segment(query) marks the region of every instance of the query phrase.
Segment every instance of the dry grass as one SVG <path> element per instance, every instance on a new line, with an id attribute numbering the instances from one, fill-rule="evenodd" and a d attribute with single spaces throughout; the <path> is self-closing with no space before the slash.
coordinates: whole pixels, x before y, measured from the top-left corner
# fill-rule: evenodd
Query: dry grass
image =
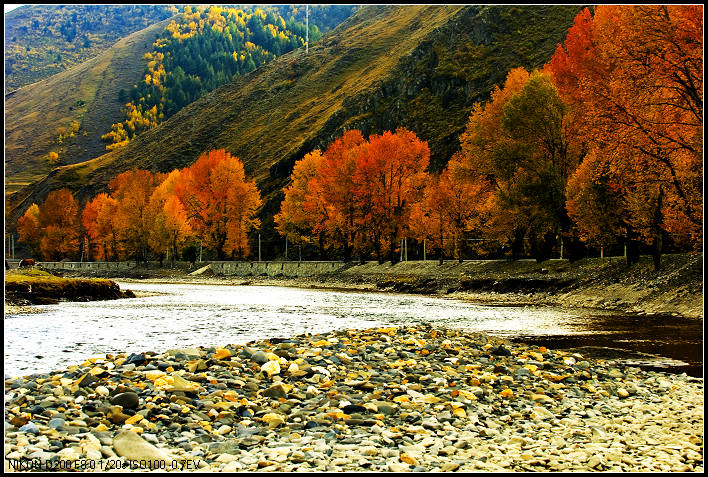
<path id="1" fill-rule="evenodd" d="M 121 40 L 104 53 L 73 68 L 36 83 L 23 87 L 6 97 L 5 110 L 5 174 L 6 194 L 18 191 L 22 185 L 38 181 L 47 176 L 55 167 L 45 159 L 50 151 L 60 152 L 60 160 L 69 165 L 92 158 L 105 152 L 105 145 L 100 143 L 100 136 L 110 130 L 111 124 L 122 119 L 121 106 L 117 101 L 118 91 L 122 88 L 128 88 L 140 78 L 143 68 L 142 55 L 150 49 L 153 38 L 168 23 L 162 22 Z M 72 121 L 77 121 L 82 126 L 74 139 L 65 141 L 60 147 L 55 141 L 57 127 L 64 127 L 68 129 Z"/>
<path id="2" fill-rule="evenodd" d="M 64 278 L 36 269 L 29 269 L 27 270 L 16 270 L 6 271 L 5 278 L 5 298 L 7 303 L 16 305 L 35 304 L 47 304 L 56 303 L 59 299 L 70 300 L 81 300 L 112 299 L 124 296 L 115 282 L 107 279 Z"/>
<path id="3" fill-rule="evenodd" d="M 84 279 L 66 278 L 60 277 L 39 269 L 28 269 L 24 270 L 7 270 L 5 274 L 5 285 L 24 284 L 48 284 L 57 285 L 73 283 L 81 281 L 109 284 L 113 282 L 106 279 Z"/>

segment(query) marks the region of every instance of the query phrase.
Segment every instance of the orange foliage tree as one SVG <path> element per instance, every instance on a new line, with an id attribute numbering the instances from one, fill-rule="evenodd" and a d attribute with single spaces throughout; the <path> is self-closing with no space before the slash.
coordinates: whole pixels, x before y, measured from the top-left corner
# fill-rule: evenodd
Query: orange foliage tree
<path id="1" fill-rule="evenodd" d="M 552 75 L 560 93 L 570 110 L 573 126 L 578 132 L 577 140 L 587 149 L 597 150 L 591 161 L 598 172 L 590 174 L 587 166 L 578 172 L 579 176 L 574 182 L 575 190 L 590 190 L 578 182 L 605 175 L 614 183 L 615 192 L 622 200 L 622 220 L 617 223 L 617 233 L 639 233 L 646 242 L 654 245 L 657 266 L 664 233 L 672 233 L 697 247 L 702 243 L 702 72 L 703 66 L 702 5 L 640 5 L 635 6 L 597 6 L 592 14 L 587 8 L 577 16 L 564 44 L 559 46 L 546 68 Z M 574 207 L 573 216 L 588 238 L 600 224 L 592 224 L 592 217 L 579 217 L 589 209 Z"/>
<path id="2" fill-rule="evenodd" d="M 442 264 L 444 250 L 449 252 L 461 262 L 463 258 L 463 246 L 468 234 L 473 234 L 478 238 L 482 236 L 482 231 L 490 217 L 493 200 L 492 188 L 486 181 L 473 181 L 468 178 L 464 155 L 456 153 L 440 175 L 427 181 L 423 199 L 412 214 L 412 226 L 418 238 L 430 240 L 432 245 L 442 248 L 439 259 Z M 445 234 L 450 238 L 445 247 Z"/>
<path id="3" fill-rule="evenodd" d="M 64 188 L 59 190 L 50 192 L 39 209 L 38 220 L 41 231 L 40 252 L 44 260 L 60 260 L 64 258 L 77 258 L 79 253 L 79 239 L 80 235 L 79 208 L 71 190 Z"/>
<path id="4" fill-rule="evenodd" d="M 320 251 L 323 253 L 326 233 L 325 225 L 328 219 L 328 211 L 322 198 L 322 191 L 316 188 L 315 180 L 324 158 L 320 150 L 316 149 L 295 163 L 291 177 L 291 183 L 284 191 L 284 196 L 280 212 L 274 216 L 277 231 L 289 240 L 296 243 L 313 242 L 313 234 L 320 246 Z"/>
<path id="5" fill-rule="evenodd" d="M 387 130 L 381 135 L 372 135 L 364 145 L 357 149 L 355 180 L 355 199 L 361 212 L 361 227 L 364 232 L 359 243 L 360 250 L 370 246 L 378 260 L 382 264 L 384 255 L 388 254 L 392 263 L 396 262 L 395 249 L 408 226 L 412 204 L 420 200 L 427 175 L 424 172 L 429 162 L 430 153 L 427 142 L 419 140 L 413 132 L 400 128 L 394 134 Z"/>
<path id="6" fill-rule="evenodd" d="M 495 190 L 493 201 L 487 205 L 493 209 L 487 228 L 490 236 L 510 244 L 514 259 L 521 254 L 524 238 L 528 236 L 534 256 L 539 260 L 547 259 L 558 235 L 567 234 L 571 225 L 565 207 L 565 186 L 568 178 L 575 168 L 577 153 L 570 150 L 567 138 L 569 132 L 565 119 L 565 108 L 549 75 L 535 71 L 530 74 L 521 67 L 509 71 L 503 88 L 495 87 L 488 102 L 484 104 L 478 103 L 473 108 L 466 130 L 460 137 L 461 151 L 469 180 L 478 184 L 487 183 Z"/>
<path id="7" fill-rule="evenodd" d="M 174 262 L 183 246 L 192 234 L 188 221 L 187 212 L 176 194 L 176 189 L 181 177 L 181 171 L 173 170 L 167 177 L 154 191 L 151 196 L 146 211 L 146 220 L 152 232 L 148 239 L 151 250 L 161 259 L 167 252 Z"/>
<path id="8" fill-rule="evenodd" d="M 147 260 L 149 248 L 149 238 L 152 232 L 150 225 L 147 220 L 146 213 L 150 198 L 157 185 L 161 183 L 164 178 L 164 174 L 154 174 L 147 170 L 135 169 L 120 174 L 109 183 L 111 195 L 117 202 L 118 206 L 114 219 L 114 225 L 124 248 L 128 254 L 137 260 Z"/>
<path id="9" fill-rule="evenodd" d="M 40 210 L 38 205 L 33 203 L 27 210 L 23 216 L 18 220 L 17 229 L 20 241 L 26 244 L 30 249 L 31 253 L 35 256 L 39 256 L 40 252 L 41 236 L 41 231 L 39 221 L 39 216 Z"/>
<path id="10" fill-rule="evenodd" d="M 221 149 L 202 154 L 193 165 L 181 171 L 179 183 L 176 188 L 176 193 L 184 207 L 191 227 L 207 248 L 212 248 L 223 261 L 228 255 L 242 257 L 248 254 L 248 231 L 261 225 L 255 214 L 263 202 L 254 181 L 246 178 L 244 169 L 240 159 Z"/>
<path id="11" fill-rule="evenodd" d="M 330 245 L 341 244 L 344 252 L 344 261 L 350 261 L 355 242 L 360 231 L 360 225 L 359 221 L 360 211 L 357 201 L 356 192 L 357 187 L 354 176 L 357 169 L 358 152 L 359 148 L 365 141 L 359 130 L 349 130 L 328 146 L 324 153 L 322 162 L 317 174 L 313 179 L 304 204 L 306 208 L 315 208 L 318 201 L 325 204 L 327 218 L 324 222 L 317 226 L 314 232 L 320 236 L 321 232 L 326 232 L 326 240 Z"/>
<path id="12" fill-rule="evenodd" d="M 115 222 L 119 206 L 117 201 L 105 193 L 100 193 L 93 199 L 86 204 L 82 213 L 82 223 L 89 240 L 89 258 L 100 260 L 117 260 L 122 254 L 119 244 L 118 232 Z"/>

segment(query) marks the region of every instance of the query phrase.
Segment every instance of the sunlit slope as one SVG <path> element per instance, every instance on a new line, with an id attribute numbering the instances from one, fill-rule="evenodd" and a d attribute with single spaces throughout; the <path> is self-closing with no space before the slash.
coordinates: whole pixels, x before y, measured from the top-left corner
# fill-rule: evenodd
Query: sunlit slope
<path id="1" fill-rule="evenodd" d="M 310 48 L 308 56 L 301 49 L 285 55 L 196 101 L 156 128 L 141 135 L 126 146 L 82 164 L 55 169 L 47 179 L 12 198 L 17 207 L 12 216 L 17 217 L 33 202 L 40 201 L 51 190 L 68 185 L 83 201 L 106 188 L 107 183 L 119 173 L 135 167 L 166 171 L 192 164 L 202 152 L 222 147 L 243 160 L 248 174 L 255 177 L 267 200 L 262 214 L 265 224 L 279 206 L 281 194 L 294 162 L 315 147 L 324 147 L 347 128 L 361 128 L 365 135 L 404 125 L 430 143 L 433 169 L 441 167 L 458 147 L 458 139 L 475 101 L 486 100 L 493 85 L 501 82 L 509 69 L 518 66 L 539 67 L 552 55 L 557 43 L 562 41 L 579 7 L 555 6 L 516 7 L 448 6 L 366 6 Z"/>
<path id="2" fill-rule="evenodd" d="M 122 119 L 121 104 L 117 101 L 118 91 L 122 88 L 128 88 L 140 79 L 144 66 L 141 55 L 150 50 L 155 37 L 164 29 L 169 19 L 120 40 L 112 47 L 100 55 L 73 68 L 36 83 L 22 87 L 5 97 L 5 178 L 6 192 L 12 192 L 42 178 L 56 166 L 48 161 L 48 154 L 52 151 L 59 152 L 59 164 L 74 164 L 97 156 L 105 152 L 105 144 L 101 143 L 100 136 L 110 129 L 112 123 Z M 80 126 L 74 137 L 64 139 L 60 145 L 57 141 L 57 129 L 62 127 L 69 130 L 73 121 L 77 121 Z"/>

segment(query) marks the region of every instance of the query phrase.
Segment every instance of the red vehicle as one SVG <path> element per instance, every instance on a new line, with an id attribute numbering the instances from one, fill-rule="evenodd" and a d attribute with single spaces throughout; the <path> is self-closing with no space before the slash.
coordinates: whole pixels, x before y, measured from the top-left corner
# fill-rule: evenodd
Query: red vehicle
<path id="1" fill-rule="evenodd" d="M 26 259 L 22 259 L 19 265 L 20 268 L 29 267 L 31 267 L 35 265 L 35 263 L 34 259 L 24 258 Z"/>

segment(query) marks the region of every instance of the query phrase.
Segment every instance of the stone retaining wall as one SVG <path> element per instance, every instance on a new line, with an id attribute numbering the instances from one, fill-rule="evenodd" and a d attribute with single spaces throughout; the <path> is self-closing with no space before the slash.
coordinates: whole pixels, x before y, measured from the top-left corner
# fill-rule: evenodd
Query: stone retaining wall
<path id="1" fill-rule="evenodd" d="M 264 262 L 220 261 L 212 261 L 198 264 L 202 266 L 210 265 L 213 272 L 217 275 L 248 276 L 270 276 L 303 277 L 336 271 L 346 266 L 343 262 L 323 261 L 309 261 L 305 262 L 293 261 Z M 154 268 L 159 268 L 159 262 L 138 263 L 134 261 L 125 261 L 121 262 L 38 262 L 37 266 L 51 270 L 103 271 L 127 271 L 137 267 Z M 183 268 L 188 267 L 187 263 L 180 262 L 176 264 Z M 171 262 L 165 262 L 166 265 Z"/>
<path id="2" fill-rule="evenodd" d="M 128 270 L 136 267 L 137 262 L 133 261 L 125 261 L 121 262 L 38 262 L 36 266 L 51 270 L 90 270 L 94 271 L 113 270 Z"/>
<path id="3" fill-rule="evenodd" d="M 314 261 L 301 262 L 295 261 L 271 262 L 244 262 L 232 261 L 214 262 L 210 262 L 212 271 L 218 275 L 253 276 L 274 276 L 297 277 L 303 277 L 337 271 L 348 265 L 342 262 Z"/>

